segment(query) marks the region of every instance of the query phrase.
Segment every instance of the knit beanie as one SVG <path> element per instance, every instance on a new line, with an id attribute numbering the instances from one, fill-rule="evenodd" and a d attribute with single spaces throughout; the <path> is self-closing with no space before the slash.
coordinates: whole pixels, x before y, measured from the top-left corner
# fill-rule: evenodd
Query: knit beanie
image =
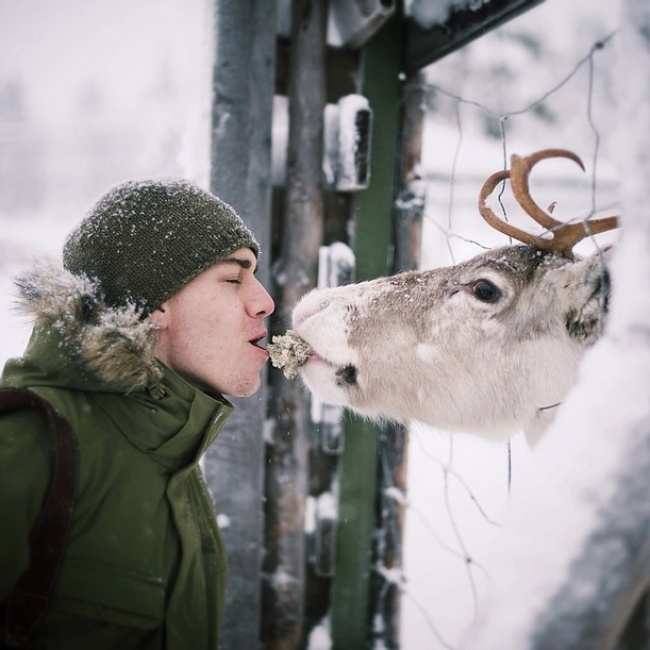
<path id="1" fill-rule="evenodd" d="M 85 275 L 97 282 L 105 302 L 112 306 L 136 305 L 146 315 L 153 311 L 192 279 L 218 261 L 240 248 L 249 247 L 258 256 L 259 244 L 232 207 L 214 195 L 184 180 L 150 180 L 139 182 L 126 182 L 111 189 L 101 198 L 66 241 L 63 252 L 63 266 L 74 275 Z"/>

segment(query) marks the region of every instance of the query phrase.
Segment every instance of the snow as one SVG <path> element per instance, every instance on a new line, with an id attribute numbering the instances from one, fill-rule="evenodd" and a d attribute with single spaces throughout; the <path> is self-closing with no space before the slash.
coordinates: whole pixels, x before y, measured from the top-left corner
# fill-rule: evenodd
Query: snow
<path id="1" fill-rule="evenodd" d="M 650 394 L 648 382 L 650 351 L 617 339 L 611 329 L 606 341 L 601 342 L 584 362 L 578 384 L 571 397 L 561 408 L 555 424 L 542 440 L 536 453 L 535 468 L 513 496 L 504 534 L 486 560 L 488 572 L 494 579 L 494 587 L 484 614 L 486 625 L 474 631 L 463 647 L 474 650 L 514 647 L 524 649 L 534 647 L 533 638 L 542 613 L 567 579 L 576 563 L 594 541 L 592 537 L 621 482 L 640 480 L 645 484 L 645 513 L 629 502 L 606 523 L 616 532 L 626 526 L 647 526 L 650 522 L 650 494 L 646 484 L 650 463 L 647 444 L 645 451 L 639 442 L 650 434 Z M 583 591 L 573 598 L 594 599 L 597 574 L 587 575 L 572 588 Z M 617 563 L 612 549 L 608 553 L 608 570 Z M 618 543 L 625 544 L 627 537 L 619 537 Z M 639 426 L 645 421 L 645 430 Z"/>
<path id="2" fill-rule="evenodd" d="M 385 489 L 384 492 L 385 495 L 394 500 L 399 504 L 403 506 L 408 506 L 408 501 L 406 496 L 403 491 L 393 486 Z"/>
<path id="3" fill-rule="evenodd" d="M 388 568 L 383 566 L 377 568 L 377 572 L 382 576 L 387 583 L 392 584 L 397 586 L 401 586 L 404 581 L 404 575 L 400 568 Z"/>
<path id="4" fill-rule="evenodd" d="M 324 492 L 317 498 L 317 515 L 319 519 L 337 519 L 338 515 L 338 495 L 328 492 Z"/>
<path id="5" fill-rule="evenodd" d="M 326 186 L 341 192 L 355 192 L 366 188 L 369 180 L 369 155 L 371 120 L 372 115 L 367 99 L 361 95 L 351 94 L 341 98 L 337 104 L 326 104 L 324 112 L 324 129 L 323 170 Z M 282 186 L 286 179 L 288 135 L 288 101 L 286 97 L 274 96 L 274 115 L 272 134 L 272 181 L 274 186 Z"/>
<path id="6" fill-rule="evenodd" d="M 305 503 L 304 528 L 305 534 L 313 534 L 316 529 L 317 498 L 312 496 L 307 496 Z"/>
<path id="7" fill-rule="evenodd" d="M 282 567 L 279 567 L 272 575 L 270 581 L 275 591 L 280 591 L 284 589 L 290 589 L 297 582 L 297 578 Z"/>
<path id="8" fill-rule="evenodd" d="M 413 18 L 422 29 L 426 30 L 438 25 L 443 25 L 448 19 L 453 12 L 462 11 L 469 9 L 474 11 L 479 9 L 490 2 L 487 0 L 407 0 L 405 3 L 405 13 Z"/>
<path id="9" fill-rule="evenodd" d="M 586 637 L 593 627 L 616 631 L 616 606 L 621 592 L 649 581 L 647 547 L 650 530 L 650 358 L 650 294 L 646 283 L 650 273 L 650 218 L 646 194 L 650 170 L 650 93 L 645 72 L 650 64 L 650 7 L 637 0 L 623 1 L 624 19 L 617 46 L 621 65 L 628 72 L 619 84 L 620 125 L 634 124 L 634 129 L 618 128 L 610 137 L 621 168 L 624 223 L 623 236 L 615 251 L 611 266 L 614 290 L 609 325 L 605 336 L 584 361 L 577 387 L 560 410 L 556 422 L 541 443 L 534 476 L 512 505 L 508 534 L 489 562 L 498 578 L 483 625 L 474 630 L 465 645 L 472 649 L 554 647 L 573 648 L 600 647 L 601 640 Z"/>
<path id="10" fill-rule="evenodd" d="M 346 47 L 355 48 L 360 47 L 384 24 L 385 20 L 395 12 L 395 3 L 391 0 L 365 0 L 361 3 L 344 0 L 335 0 L 329 5 L 328 17 L 327 44 L 333 47 Z"/>
<path id="11" fill-rule="evenodd" d="M 310 534 L 316 532 L 318 522 L 328 519 L 331 520 L 336 520 L 338 516 L 338 495 L 333 492 L 324 491 L 316 497 L 312 496 L 308 496 L 306 500 L 305 513 L 305 523 L 304 527 L 305 533 Z"/>
<path id="12" fill-rule="evenodd" d="M 451 443 L 449 435 L 416 424 L 411 428 L 408 467 L 404 570 L 406 595 L 402 600 L 401 640 L 404 648 L 442 648 L 432 631 L 432 624 L 456 649 L 473 617 L 473 601 L 466 566 L 452 551 L 459 550 L 447 507 L 447 500 L 463 541 L 472 558 L 487 570 L 473 569 L 480 605 L 487 601 L 490 584 L 498 584 L 503 571 L 508 575 L 500 592 L 504 600 L 487 614 L 492 638 L 501 638 L 500 648 L 518 648 L 518 640 L 506 641 L 501 632 L 521 617 L 535 595 L 525 588 L 529 573 L 545 574 L 568 563 L 561 551 L 564 540 L 579 541 L 573 526 L 560 527 L 570 517 L 554 512 L 547 518 L 559 521 L 556 527 L 535 540 L 524 538 L 515 555 L 504 550 L 493 563 L 495 549 L 504 548 L 515 515 L 508 516 L 513 501 L 526 503 L 528 476 L 535 485 L 554 484 L 555 459 L 586 473 L 591 455 L 572 456 L 573 447 L 559 445 L 538 470 L 542 455 L 529 449 L 520 435 L 512 440 L 512 488 L 508 491 L 508 453 L 507 446 L 460 434 L 453 437 L 453 469 L 463 479 L 490 519 L 503 523 L 503 527 L 489 524 L 464 486 L 451 477 L 446 489 L 440 464 L 447 460 Z M 481 103 L 497 115 L 527 106 L 566 76 L 597 40 L 615 28 L 618 21 L 615 4 L 596 6 L 590 2 L 563 3 L 549 0 L 521 17 L 425 70 L 427 80 L 456 94 Z M 421 176 L 427 184 L 421 268 L 450 264 L 449 245 L 457 262 L 482 251 L 474 242 L 488 246 L 502 245 L 508 241 L 483 223 L 476 213 L 477 190 L 488 174 L 503 167 L 504 161 L 497 121 L 472 104 L 460 104 L 460 139 L 454 100 L 432 90 L 426 100 L 433 113 L 425 128 Z M 531 176 L 533 195 L 542 207 L 558 199 L 556 214 L 560 219 L 587 214 L 591 203 L 591 178 L 595 135 L 587 120 L 587 65 L 574 78 L 543 104 L 551 120 L 534 112 L 506 119 L 507 151 L 526 154 L 543 147 L 558 146 L 575 150 L 585 160 L 586 174 L 564 160 L 540 163 Z M 605 215 L 620 211 L 618 180 L 619 156 L 609 134 L 619 122 L 624 132 L 631 119 L 620 120 L 612 109 L 615 94 L 611 82 L 616 78 L 614 48 L 609 46 L 597 52 L 594 61 L 594 122 L 601 136 L 595 201 Z M 530 227 L 506 189 L 504 200 L 509 219 L 519 226 Z M 530 505 L 527 516 L 540 527 L 546 518 L 540 494 L 539 513 Z M 620 232 L 599 236 L 599 246 L 619 240 Z M 636 292 L 626 288 L 618 297 L 634 306 Z M 452 191 L 449 182 L 456 145 L 460 144 Z M 595 250 L 592 241 L 580 243 L 578 253 L 589 254 Z M 607 375 L 606 360 L 588 370 Z M 627 255 L 632 265 L 644 255 L 639 250 Z M 608 456 L 606 441 L 593 451 Z M 580 520 L 585 525 L 594 520 L 586 510 Z M 557 501 L 558 507 L 574 503 L 568 497 Z M 508 588 L 516 584 L 515 599 L 508 598 Z M 454 234 L 448 245 L 444 233 L 448 228 Z M 543 562 L 545 548 L 553 558 Z M 634 87 L 648 88 L 640 79 Z M 647 379 L 640 384 L 650 393 Z"/>
<path id="13" fill-rule="evenodd" d="M 307 650 L 330 650 L 332 647 L 332 641 L 330 631 L 330 627 L 329 618 L 326 617 L 318 623 L 311 631 L 307 644 Z"/>
<path id="14" fill-rule="evenodd" d="M 325 178 L 325 183 L 328 188 L 335 187 L 336 183 L 339 143 L 339 108 L 337 104 L 326 104 L 324 114 L 324 149 L 323 170 Z M 274 166 L 284 165 L 286 168 L 286 160 L 280 161 L 278 156 L 274 155 Z M 274 120 L 274 132 L 287 127 L 277 124 L 278 120 Z M 282 170 L 282 176 L 286 174 L 285 170 Z"/>
<path id="15" fill-rule="evenodd" d="M 361 95 L 351 94 L 340 99 L 338 103 L 339 111 L 338 130 L 338 158 L 336 168 L 336 187 L 338 191 L 347 192 L 359 191 L 366 188 L 369 182 L 369 174 L 370 152 L 369 148 L 372 113 L 367 99 Z"/>
<path id="16" fill-rule="evenodd" d="M 330 245 L 319 248 L 318 282 L 317 286 L 320 288 L 340 286 L 350 281 L 355 267 L 355 255 L 351 248 L 347 245 L 341 242 L 335 242 Z"/>
<path id="17" fill-rule="evenodd" d="M 218 513 L 216 518 L 217 520 L 217 524 L 220 529 L 224 529 L 228 527 L 229 527 L 231 522 L 230 517 L 225 514 L 221 513 Z"/>

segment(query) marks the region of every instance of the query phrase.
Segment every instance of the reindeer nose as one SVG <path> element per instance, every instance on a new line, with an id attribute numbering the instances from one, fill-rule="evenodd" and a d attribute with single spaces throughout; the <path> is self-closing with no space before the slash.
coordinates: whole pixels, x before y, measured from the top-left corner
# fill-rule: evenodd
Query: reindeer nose
<path id="1" fill-rule="evenodd" d="M 299 302 L 294 309 L 292 316 L 293 327 L 296 328 L 302 323 L 312 316 L 322 311 L 328 307 L 330 303 L 330 301 L 322 296 L 318 296 L 318 292 L 313 292 L 315 293 L 308 294 L 302 299 Z"/>

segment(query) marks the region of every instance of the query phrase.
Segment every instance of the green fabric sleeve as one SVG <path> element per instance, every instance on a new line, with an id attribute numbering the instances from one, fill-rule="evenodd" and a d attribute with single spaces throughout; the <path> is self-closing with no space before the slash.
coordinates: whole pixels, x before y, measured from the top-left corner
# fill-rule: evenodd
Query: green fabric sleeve
<path id="1" fill-rule="evenodd" d="M 29 560 L 29 535 L 31 527 L 40 510 L 50 480 L 51 468 L 49 434 L 44 416 L 36 412 L 23 410 L 0 415 L 0 526 L 3 532 L 0 547 L 0 602 L 5 600 L 20 576 L 27 568 Z"/>
<path id="2" fill-rule="evenodd" d="M 160 650 L 165 647 L 164 640 L 164 626 L 160 625 L 157 629 L 139 629 L 128 626 L 122 626 L 109 621 L 103 621 L 99 623 L 94 619 L 81 616 L 53 614 L 49 616 L 44 626 L 38 632 L 34 644 L 34 648 L 46 648 L 50 650 L 87 650 L 92 646 L 92 650 L 106 650 L 110 649 L 129 650 Z"/>

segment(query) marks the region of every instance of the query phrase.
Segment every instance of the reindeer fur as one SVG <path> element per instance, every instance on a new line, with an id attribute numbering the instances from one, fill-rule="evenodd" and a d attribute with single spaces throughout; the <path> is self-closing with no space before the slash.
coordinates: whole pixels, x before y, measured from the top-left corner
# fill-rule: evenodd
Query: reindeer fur
<path id="1" fill-rule="evenodd" d="M 513 246 L 494 250 L 452 267 L 403 274 L 333 289 L 315 290 L 303 298 L 293 312 L 293 328 L 312 348 L 316 354 L 299 372 L 309 388 L 324 401 L 344 405 L 364 415 L 402 420 L 417 419 L 439 428 L 477 432 L 490 437 L 500 437 L 524 429 L 533 441 L 552 419 L 556 405 L 563 400 L 574 380 L 581 355 L 601 334 L 607 285 L 603 280 L 602 258 L 598 255 L 582 260 L 552 252 L 543 252 L 527 246 Z M 474 296 L 471 288 L 478 279 L 488 279 L 499 288 L 502 297 L 494 304 L 483 303 Z"/>

